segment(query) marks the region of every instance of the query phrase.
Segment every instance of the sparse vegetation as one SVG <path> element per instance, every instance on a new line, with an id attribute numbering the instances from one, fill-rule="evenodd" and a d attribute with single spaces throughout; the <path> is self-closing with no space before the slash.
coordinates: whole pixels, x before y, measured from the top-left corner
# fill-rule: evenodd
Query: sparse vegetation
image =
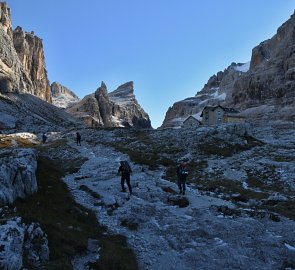
<path id="1" fill-rule="evenodd" d="M 64 160 L 62 164 L 41 154 L 38 161 L 37 180 L 38 178 L 38 192 L 32 196 L 24 200 L 18 200 L 15 205 L 17 208 L 17 213 L 22 216 L 24 221 L 28 223 L 33 222 L 38 222 L 43 230 L 47 233 L 48 237 L 50 252 L 50 260 L 38 269 L 72 269 L 71 259 L 78 254 L 85 252 L 87 249 L 88 238 L 97 239 L 101 247 L 99 261 L 92 265 L 92 269 L 111 269 L 116 270 L 138 269 L 135 256 L 128 246 L 125 237 L 117 235 L 110 235 L 106 234 L 106 229 L 98 223 L 95 214 L 75 202 L 61 178 L 66 171 L 74 172 L 83 160 Z M 27 262 L 26 268 L 33 269 Z"/>
<path id="2" fill-rule="evenodd" d="M 1 135 L 0 138 L 0 148 L 4 148 L 16 146 L 21 147 L 32 147 L 36 145 L 36 143 L 34 143 L 31 141 L 27 139 L 17 136 L 11 137 L 13 136 L 7 136 Z"/>

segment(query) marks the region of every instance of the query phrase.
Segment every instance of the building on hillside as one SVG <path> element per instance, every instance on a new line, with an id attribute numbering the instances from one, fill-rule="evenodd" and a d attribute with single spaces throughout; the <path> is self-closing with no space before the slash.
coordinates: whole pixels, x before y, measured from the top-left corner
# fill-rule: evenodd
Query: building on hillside
<path id="1" fill-rule="evenodd" d="M 192 116 L 190 116 L 183 121 L 182 126 L 184 128 L 195 128 L 201 125 L 202 123 L 197 119 L 191 115 Z"/>
<path id="2" fill-rule="evenodd" d="M 202 124 L 205 125 L 218 125 L 224 123 L 238 123 L 245 122 L 245 117 L 241 116 L 237 110 L 233 108 L 227 108 L 223 107 L 220 105 L 216 106 L 206 106 L 203 110 L 200 116 L 202 117 Z"/>

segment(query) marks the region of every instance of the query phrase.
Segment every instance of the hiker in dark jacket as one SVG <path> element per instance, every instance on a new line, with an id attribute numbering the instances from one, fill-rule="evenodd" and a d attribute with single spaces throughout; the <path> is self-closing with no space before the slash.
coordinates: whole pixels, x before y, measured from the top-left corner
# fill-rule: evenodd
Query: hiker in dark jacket
<path id="1" fill-rule="evenodd" d="M 77 145 L 80 145 L 81 147 L 81 135 L 78 131 L 76 134 L 76 139 Z"/>
<path id="2" fill-rule="evenodd" d="M 121 174 L 121 184 L 122 190 L 120 191 L 125 192 L 126 190 L 124 185 L 125 179 L 129 190 L 129 193 L 132 194 L 132 188 L 130 182 L 130 175 L 132 172 L 132 171 L 129 165 L 126 161 L 120 161 L 120 166 L 118 170 L 118 173 Z"/>
<path id="3" fill-rule="evenodd" d="M 184 195 L 185 194 L 186 186 L 186 179 L 188 175 L 188 173 L 186 167 L 186 163 L 182 162 L 177 168 L 178 183 L 179 191 L 181 192 L 179 193 Z"/>
<path id="4" fill-rule="evenodd" d="M 42 142 L 45 143 L 46 143 L 47 137 L 45 133 L 43 133 L 42 136 Z"/>

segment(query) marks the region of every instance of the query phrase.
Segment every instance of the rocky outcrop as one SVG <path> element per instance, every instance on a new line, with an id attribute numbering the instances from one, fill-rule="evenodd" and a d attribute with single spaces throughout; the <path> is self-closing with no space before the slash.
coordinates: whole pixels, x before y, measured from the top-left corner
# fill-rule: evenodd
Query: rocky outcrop
<path id="1" fill-rule="evenodd" d="M 25 70 L 29 75 L 34 87 L 34 91 L 33 94 L 38 97 L 51 103 L 51 91 L 46 69 L 44 53 L 42 40 L 33 34 L 35 32 L 24 32 L 21 27 L 17 27 L 13 32 L 13 41 L 14 47 L 23 66 Z"/>
<path id="2" fill-rule="evenodd" d="M 38 38 L 32 33 L 23 32 L 21 28 L 17 27 L 15 31 L 12 31 L 12 26 L 11 22 L 10 11 L 6 4 L 7 3 L 0 3 L 0 64 L 0 93 L 27 93 L 35 95 L 44 100 L 51 103 L 51 94 L 45 66 L 44 55 L 42 40 Z"/>
<path id="3" fill-rule="evenodd" d="M 249 116 L 248 120 L 253 122 L 258 121 L 280 120 L 295 121 L 295 113 L 293 109 L 295 104 L 295 15 L 293 14 L 288 21 L 278 28 L 277 33 L 270 39 L 262 42 L 252 50 L 251 62 L 248 70 L 247 65 L 233 64 L 227 68 L 224 72 L 219 72 L 210 78 L 202 90 L 198 92 L 195 98 L 190 98 L 176 103 L 168 109 L 162 127 L 178 126 L 187 116 L 194 114 L 198 116 L 199 111 L 207 105 L 216 105 L 216 103 L 241 110 L 245 116 Z M 222 99 L 214 97 L 216 96 L 221 97 L 224 95 Z"/>
<path id="4" fill-rule="evenodd" d="M 96 91 L 95 93 L 87 96 L 81 101 L 68 108 L 67 111 L 84 120 L 87 125 L 94 127 L 130 127 L 151 128 L 151 123 L 149 117 L 140 106 L 135 98 L 133 82 L 126 83 L 118 87 L 115 91 L 108 93 L 106 85 L 102 82 L 100 87 Z"/>
<path id="5" fill-rule="evenodd" d="M 11 38 L 12 38 L 12 25 L 11 18 L 10 9 L 5 2 L 0 2 L 0 25 L 1 25 L 4 32 Z"/>
<path id="6" fill-rule="evenodd" d="M 24 131 L 25 132 L 40 133 L 54 131 L 61 131 L 77 125 L 83 125 L 82 121 L 63 110 L 33 95 L 25 94 L 7 93 L 4 95 L 0 93 L 0 106 L 1 110 L 0 125 L 0 132 L 7 132 L 11 133 Z"/>
<path id="7" fill-rule="evenodd" d="M 17 198 L 23 198 L 28 195 L 30 195 L 37 191 L 37 183 L 35 173 L 37 166 L 36 155 L 32 149 L 16 149 L 12 150 L 7 150 L 6 152 L 2 152 L 0 157 L 1 161 L 0 172 L 0 204 L 4 205 L 13 203 Z"/>
<path id="8" fill-rule="evenodd" d="M 114 91 L 109 94 L 110 99 L 113 103 L 112 115 L 113 115 L 115 119 L 125 126 L 131 126 L 145 128 L 151 128 L 151 123 L 148 115 L 141 107 L 137 101 L 134 92 L 134 84 L 132 81 L 124 84 L 120 86 Z"/>
<path id="9" fill-rule="evenodd" d="M 14 92 L 18 93 L 22 91 L 29 93 L 33 93 L 32 90 L 33 85 L 31 80 L 29 76 L 25 71 L 15 50 L 13 43 L 12 25 L 11 24 L 10 11 L 5 3 L 1 3 L 0 6 L 1 10 L 0 11 L 0 45 L 0 93 Z"/>
<path id="10" fill-rule="evenodd" d="M 248 71 L 249 67 L 249 63 L 244 64 L 240 63 L 233 63 L 223 71 L 221 71 L 214 75 L 210 77 L 208 81 L 204 86 L 202 90 L 195 95 L 195 97 L 191 97 L 175 103 L 169 108 L 167 112 L 161 128 L 180 127 L 185 119 L 191 115 L 192 115 L 198 119 L 200 119 L 200 115 L 204 107 L 209 105 L 213 106 L 218 105 L 222 105 L 226 103 L 231 103 L 232 97 L 233 86 L 237 79 L 244 73 Z"/>
<path id="11" fill-rule="evenodd" d="M 99 111 L 100 117 L 101 115 L 102 121 L 104 126 L 108 127 L 112 126 L 112 120 L 111 122 L 112 112 L 112 105 L 113 105 L 110 101 L 108 94 L 106 85 L 102 82 L 100 87 L 98 88 L 94 94 L 96 100 L 98 105 Z"/>
<path id="12" fill-rule="evenodd" d="M 72 104 L 76 102 L 80 101 L 80 99 L 74 92 L 70 90 L 66 87 L 57 82 L 53 82 L 51 85 L 52 103 L 56 106 L 62 108 L 66 108 Z"/>
<path id="13" fill-rule="evenodd" d="M 0 263 L 0 269 L 14 270 L 17 269 L 23 269 L 24 265 L 28 265 L 32 266 L 37 269 L 39 269 L 40 264 L 45 262 L 49 260 L 49 250 L 47 236 L 43 231 L 38 224 L 34 223 L 27 225 L 23 223 L 20 217 L 14 217 L 16 218 L 6 219 L 1 222 L 0 229 L 0 237 L 1 247 L 0 254 L 1 258 Z"/>
<path id="14" fill-rule="evenodd" d="M 252 52 L 251 63 L 249 72 L 236 81 L 233 88 L 233 103 L 236 104 L 242 108 L 246 108 L 268 104 L 268 106 L 273 105 L 280 111 L 280 107 L 290 106 L 295 104 L 295 19 L 295 15 L 293 14 L 288 21 L 278 28 L 277 33 L 270 39 L 263 42 L 253 49 Z"/>

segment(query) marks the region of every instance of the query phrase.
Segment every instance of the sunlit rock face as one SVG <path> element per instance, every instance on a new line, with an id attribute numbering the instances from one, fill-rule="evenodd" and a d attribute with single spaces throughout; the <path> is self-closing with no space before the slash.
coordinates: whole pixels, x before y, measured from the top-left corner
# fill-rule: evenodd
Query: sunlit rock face
<path id="1" fill-rule="evenodd" d="M 0 93 L 7 93 L 11 92 L 16 93 L 27 93 L 32 94 L 48 102 L 51 102 L 51 93 L 45 65 L 45 61 L 42 40 L 35 36 L 33 32 L 29 33 L 23 31 L 21 27 L 18 27 L 12 32 L 12 25 L 10 13 L 10 10 L 5 3 L 0 3 L 0 42 L 1 46 L 0 53 Z"/>
<path id="2" fill-rule="evenodd" d="M 108 93 L 107 88 L 104 82 L 102 82 L 100 87 L 92 94 L 85 97 L 79 102 L 70 107 L 67 111 L 81 118 L 89 125 L 95 127 L 103 126 L 104 127 L 128 127 L 151 128 L 151 123 L 148 115 L 141 107 L 135 98 L 133 82 L 126 83 L 118 87 L 115 91 Z"/>
<path id="3" fill-rule="evenodd" d="M 39 37 L 35 36 L 33 32 L 29 33 L 23 31 L 21 27 L 17 27 L 13 32 L 13 42 L 14 46 L 19 58 L 20 59 L 25 70 L 29 75 L 34 87 L 34 95 L 46 101 L 51 102 L 51 91 L 46 69 L 43 45 L 42 41 Z"/>
<path id="4" fill-rule="evenodd" d="M 244 64 L 232 64 L 226 69 L 212 76 L 202 90 L 194 97 L 177 102 L 171 107 L 167 111 L 162 127 L 173 127 L 178 126 L 190 115 L 199 116 L 200 111 L 207 105 L 222 105 L 235 108 L 241 111 L 245 116 L 249 116 L 249 121 L 267 121 L 271 120 L 278 121 L 294 121 L 295 117 L 294 106 L 295 100 L 295 16 L 294 13 L 287 22 L 278 28 L 277 33 L 270 39 L 262 42 L 252 50 L 252 54 L 250 63 Z"/>

